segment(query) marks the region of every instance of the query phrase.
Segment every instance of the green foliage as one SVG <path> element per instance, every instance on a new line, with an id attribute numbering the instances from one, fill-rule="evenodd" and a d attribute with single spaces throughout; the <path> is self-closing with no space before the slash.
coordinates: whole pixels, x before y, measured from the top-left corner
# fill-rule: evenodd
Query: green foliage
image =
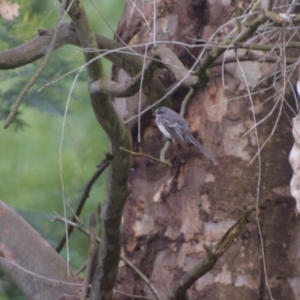
<path id="1" fill-rule="evenodd" d="M 14 300 L 25 300 L 27 299 L 15 285 L 0 271 L 0 300 L 9 300 L 7 299 Z M 1 296 L 2 293 L 6 295 L 6 298 L 5 296 Z"/>
<path id="2" fill-rule="evenodd" d="M 64 111 L 64 107 L 60 97 L 63 95 L 68 95 L 69 89 L 66 84 L 57 83 L 45 88 L 38 92 L 38 89 L 52 80 L 52 78 L 56 78 L 62 76 L 66 68 L 61 68 L 60 72 L 56 71 L 55 65 L 51 65 L 51 68 L 47 68 L 45 71 L 26 95 L 22 103 L 27 106 L 36 108 L 43 112 L 44 112 L 56 115 L 63 115 Z M 21 91 L 28 81 L 28 78 L 31 78 L 35 71 L 34 65 L 29 65 L 21 68 L 0 73 L 0 80 L 4 83 L 0 90 L 1 101 L 0 112 L 0 120 L 7 116 L 10 107 L 16 100 Z M 75 93 L 72 99 L 79 99 Z M 81 81 L 84 76 L 80 76 L 78 80 Z M 16 121 L 19 122 L 21 118 L 17 118 Z M 68 67 L 72 67 L 69 63 Z"/>
<path id="3" fill-rule="evenodd" d="M 22 119 L 21 114 L 22 114 L 19 110 L 16 114 L 15 120 L 14 121 L 12 125 L 16 131 L 20 129 L 24 129 L 29 125 Z M 4 104 L 0 102 L 0 121 L 6 119 L 10 111 L 10 106 Z M 0 96 L 3 100 L 1 91 L 0 92 Z"/>
<path id="4" fill-rule="evenodd" d="M 70 80 L 59 81 L 54 83 L 38 92 L 39 88 L 47 84 L 53 80 L 53 78 L 60 78 L 70 70 L 74 69 L 76 66 L 73 60 L 63 58 L 66 56 L 58 55 L 63 53 L 62 49 L 58 49 L 58 53 L 54 53 L 51 62 L 43 72 L 34 85 L 26 95 L 22 103 L 24 105 L 37 108 L 41 111 L 44 112 L 57 115 L 63 115 L 64 107 L 61 101 L 61 95 L 68 95 L 70 86 Z M 34 63 L 17 69 L 9 70 L 0 72 L 0 80 L 3 83 L 0 88 L 0 120 L 6 119 L 12 105 L 18 97 L 21 91 L 36 71 L 38 67 L 39 63 Z M 28 123 L 20 117 L 20 111 L 14 121 L 15 128 L 23 128 Z M 86 72 L 85 70 L 79 75 L 78 82 L 83 81 L 86 77 Z M 73 93 L 73 99 L 79 99 L 77 95 Z"/>
<path id="5" fill-rule="evenodd" d="M 0 199 L 17 210 L 29 224 L 35 228 L 54 248 L 57 244 L 64 232 L 64 225 L 56 222 L 50 222 L 54 210 L 62 216 L 63 210 L 59 160 L 59 150 L 62 131 L 62 117 L 70 89 L 77 72 L 61 79 L 38 92 L 39 88 L 59 78 L 68 72 L 81 66 L 84 62 L 82 52 L 76 47 L 67 45 L 52 52 L 50 61 L 35 85 L 30 90 L 20 108 L 12 128 L 6 130 L 0 129 L 0 138 L 1 142 L 0 153 L 1 160 L 0 169 Z M 65 198 L 74 210 L 81 196 L 86 183 L 96 169 L 96 165 L 101 161 L 108 149 L 108 139 L 97 122 L 92 111 L 87 90 L 87 74 L 85 69 L 80 75 L 72 92 L 62 151 L 62 172 L 65 189 Z M 0 19 L 0 50 L 8 49 L 19 45 L 35 36 L 38 29 L 43 28 L 52 28 L 56 25 L 59 6 L 59 1 L 20 0 L 16 2 L 21 6 L 20 15 L 15 22 L 10 22 Z M 0 72 L 1 85 L 0 90 L 0 121 L 6 117 L 22 89 L 40 65 L 41 60 L 32 64 L 13 70 Z M 88 238 L 81 233 L 75 230 L 70 239 L 70 246 L 71 266 L 76 269 L 83 264 L 87 256 Z M 105 196 L 105 188 L 106 174 L 104 173 L 94 185 L 81 216 L 83 223 L 87 226 L 90 212 L 96 210 L 99 203 L 103 201 Z M 102 0 L 101 5 L 101 12 L 115 30 L 123 8 L 119 0 Z M 84 1 L 83 3 L 91 20 L 94 30 L 107 36 L 113 37 L 113 33 L 101 18 L 91 2 Z M 20 295 L 16 295 L 16 288 L 6 279 L 0 279 L 0 300 L 14 299 L 21 300 Z M 106 72 L 110 74 L 111 64 L 104 61 Z M 5 291 L 7 298 L 1 295 L 1 291 Z M 67 216 L 72 217 L 69 210 Z M 120 9 L 116 14 L 116 7 Z M 65 256 L 64 249 L 61 255 Z"/>
<path id="6" fill-rule="evenodd" d="M 19 0 L 15 1 L 20 5 L 19 15 L 14 22 L 9 22 L 4 19 L 0 18 L 0 48 L 5 49 L 14 47 L 23 42 L 27 41 L 32 38 L 36 34 L 37 30 L 45 26 L 44 28 L 52 27 L 55 23 L 57 18 L 57 12 L 59 9 L 59 5 L 58 0 L 55 6 L 52 5 L 56 2 L 49 1 L 29 0 Z"/>

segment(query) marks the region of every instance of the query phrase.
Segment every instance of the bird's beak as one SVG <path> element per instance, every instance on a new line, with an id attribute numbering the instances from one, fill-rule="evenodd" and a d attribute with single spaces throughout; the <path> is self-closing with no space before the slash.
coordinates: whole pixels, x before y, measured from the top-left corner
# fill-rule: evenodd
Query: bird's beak
<path id="1" fill-rule="evenodd" d="M 152 112 L 152 116 L 156 116 L 157 114 L 155 110 L 153 114 Z"/>

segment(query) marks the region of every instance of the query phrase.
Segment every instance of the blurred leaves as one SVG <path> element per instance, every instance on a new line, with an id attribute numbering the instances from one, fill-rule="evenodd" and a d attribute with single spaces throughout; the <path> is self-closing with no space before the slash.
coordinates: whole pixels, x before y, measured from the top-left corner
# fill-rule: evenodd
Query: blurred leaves
<path id="1" fill-rule="evenodd" d="M 59 1 L 50 1 L 28 0 L 18 0 L 17 2 L 20 7 L 19 15 L 14 22 L 9 22 L 4 19 L 0 19 L 0 48 L 3 49 L 14 47 L 23 42 L 28 40 L 33 37 L 42 26 L 45 28 L 53 26 L 53 25 L 57 18 L 57 12 L 59 8 Z"/>
<path id="2" fill-rule="evenodd" d="M 15 17 L 16 17 L 20 14 L 19 13 L 18 11 L 20 6 L 16 3 L 11 3 L 10 1 L 2 0 L 0 4 L 0 16 L 9 21 L 14 21 Z"/>
<path id="3" fill-rule="evenodd" d="M 55 115 L 63 115 L 64 111 L 64 103 L 61 102 L 63 94 L 66 98 L 69 93 L 69 80 L 59 81 L 52 84 L 38 92 L 38 89 L 48 83 L 61 76 L 74 68 L 74 61 L 64 59 L 56 54 L 55 54 L 51 64 L 49 64 L 35 84 L 26 95 L 23 101 L 23 104 L 13 123 L 16 129 L 24 128 L 27 123 L 21 116 L 22 108 L 24 104 L 29 107 L 33 107 L 38 109 L 43 112 Z M 1 99 L 0 104 L 0 120 L 4 120 L 10 112 L 10 108 L 16 100 L 20 92 L 35 72 L 38 63 L 35 63 L 16 69 L 0 72 L 0 80 L 3 83 L 0 88 L 0 95 Z M 78 82 L 83 81 L 85 77 L 86 70 L 79 75 Z M 81 99 L 73 93 L 72 99 Z"/>
<path id="4" fill-rule="evenodd" d="M 10 281 L 8 277 L 6 276 L 0 271 L 0 299 L 2 299 L 1 295 L 2 293 L 6 295 L 7 298 L 3 298 L 5 299 L 16 300 L 25 300 L 27 299 L 21 292 L 14 283 Z"/>
<path id="5" fill-rule="evenodd" d="M 62 116 L 70 89 L 77 72 L 52 83 L 66 73 L 79 67 L 85 62 L 80 48 L 68 45 L 60 48 L 53 52 L 49 63 L 34 86 L 30 90 L 19 110 L 11 129 L 26 129 L 21 131 L 4 130 L 0 126 L 0 138 L 1 142 L 0 153 L 1 160 L 0 167 L 0 198 L 18 211 L 52 246 L 56 246 L 64 231 L 64 224 L 58 223 L 51 223 L 52 212 L 56 211 L 61 215 L 63 210 L 59 164 L 59 146 L 62 133 Z M 87 83 L 87 73 L 84 68 L 78 79 L 72 92 L 70 105 L 62 152 L 62 164 L 65 189 L 65 196 L 74 210 L 86 183 L 107 151 L 109 142 L 107 137 L 98 124 L 90 107 Z M 16 0 L 20 7 L 19 15 L 13 23 L 0 19 L 0 51 L 18 46 L 32 38 L 37 34 L 38 29 L 47 29 L 52 28 L 56 25 L 60 1 Z M 0 121 L 6 117 L 22 89 L 40 65 L 40 60 L 29 65 L 13 70 L 0 71 Z M 83 3 L 86 8 L 94 30 L 109 37 L 113 37 L 113 33 L 102 19 L 100 12 L 109 22 L 111 26 L 115 29 L 123 9 L 124 2 L 117 0 L 102 0 L 101 5 L 101 10 L 95 10 L 95 4 L 88 1 Z M 87 225 L 90 212 L 97 209 L 98 204 L 105 198 L 105 188 L 106 174 L 102 174 L 93 187 L 81 217 L 83 224 Z M 71 266 L 77 268 L 85 261 L 87 254 L 88 238 L 75 230 L 70 239 Z M 0 275 L 0 298 L 2 289 L 7 295 L 7 299 L 20 300 L 16 287 Z M 105 68 L 109 76 L 110 64 L 104 60 Z M 52 84 L 37 92 L 47 82 Z"/>
<path id="6" fill-rule="evenodd" d="M 23 114 L 19 111 L 18 111 L 15 118 L 14 122 L 12 124 L 13 127 L 16 131 L 20 129 L 25 129 L 28 125 L 28 123 L 22 119 L 21 114 Z M 10 111 L 10 106 L 4 104 L 0 102 L 0 121 L 5 120 L 8 115 Z M 0 96 L 2 100 L 3 98 L 1 91 L 0 90 Z"/>
<path id="7" fill-rule="evenodd" d="M 0 48 L 5 49 L 12 48 L 32 38 L 42 26 L 48 27 L 52 27 L 56 24 L 59 5 L 59 1 L 45 1 L 41 4 L 40 0 L 18 0 L 18 5 L 20 5 L 20 16 L 13 22 L 8 22 L 4 19 L 0 19 Z M 57 115 L 62 114 L 64 109 L 62 104 L 59 100 L 62 94 L 68 94 L 68 89 L 60 84 L 55 84 L 39 93 L 36 92 L 39 87 L 51 81 L 55 78 L 64 74 L 74 68 L 75 64 L 70 57 L 68 58 L 56 56 L 41 75 L 37 82 L 26 96 L 24 100 L 25 105 L 37 108 L 41 111 Z M 0 120 L 4 120 L 7 116 L 11 106 L 16 100 L 20 92 L 34 73 L 38 67 L 39 62 L 34 63 L 14 70 L 2 71 L 0 74 L 0 79 L 2 83 L 0 90 L 1 101 L 0 102 Z M 25 128 L 28 123 L 22 119 L 20 111 L 13 123 L 15 129 Z"/>

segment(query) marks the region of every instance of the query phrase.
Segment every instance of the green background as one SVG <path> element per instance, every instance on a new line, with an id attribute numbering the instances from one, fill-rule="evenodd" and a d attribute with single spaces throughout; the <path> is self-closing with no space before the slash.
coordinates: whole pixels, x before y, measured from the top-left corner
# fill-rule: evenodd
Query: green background
<path id="1" fill-rule="evenodd" d="M 71 87 L 77 72 L 63 78 L 49 86 L 39 93 L 37 91 L 43 84 L 56 79 L 67 72 L 79 67 L 84 63 L 83 56 L 80 49 L 68 44 L 54 52 L 41 80 L 33 88 L 22 104 L 18 118 L 28 126 L 17 130 L 12 126 L 5 131 L 1 120 L 0 137 L 0 199 L 15 209 L 55 247 L 62 235 L 64 228 L 63 224 L 50 221 L 54 212 L 63 214 L 62 190 L 59 163 L 59 148 L 62 135 L 63 113 Z M 72 94 L 65 129 L 62 156 L 62 166 L 66 200 L 75 209 L 86 183 L 95 171 L 97 165 L 104 157 L 109 148 L 108 138 L 97 123 L 90 105 L 87 90 L 87 74 L 85 69 L 80 75 Z M 8 49 L 34 37 L 38 29 L 44 29 L 53 28 L 56 24 L 59 7 L 58 1 L 33 1 L 24 0 L 15 2 L 20 5 L 19 16 L 14 23 L 1 19 L 1 34 L 0 51 Z M 115 30 L 123 10 L 124 2 L 116 0 L 97 1 L 97 8 L 89 1 L 82 1 L 93 27 L 94 31 L 113 39 L 114 34 L 106 22 Z M 41 59 L 37 63 L 14 70 L 0 72 L 1 83 L 0 87 L 1 95 L 0 109 L 15 101 L 16 97 L 26 82 L 34 73 L 41 62 Z M 71 266 L 77 269 L 85 262 L 88 238 L 75 231 L 70 240 L 70 246 Z M 84 224 L 88 223 L 89 212 L 96 210 L 99 203 L 105 199 L 105 172 L 93 187 L 81 218 Z M 0 300 L 25 298 L 17 294 L 7 279 L 0 275 L 2 279 L 0 283 Z M 111 64 L 104 60 L 106 73 L 110 74 Z M 67 15 L 64 20 L 68 21 Z"/>

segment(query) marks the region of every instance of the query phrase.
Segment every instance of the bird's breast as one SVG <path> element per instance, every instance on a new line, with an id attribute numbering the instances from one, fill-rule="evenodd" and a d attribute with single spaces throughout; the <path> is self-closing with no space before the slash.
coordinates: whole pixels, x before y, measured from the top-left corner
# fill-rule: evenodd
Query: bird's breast
<path id="1" fill-rule="evenodd" d="M 168 139 L 172 139 L 172 137 L 166 128 L 165 124 L 164 126 L 163 124 L 159 118 L 157 118 L 156 122 L 159 129 L 164 136 Z"/>

